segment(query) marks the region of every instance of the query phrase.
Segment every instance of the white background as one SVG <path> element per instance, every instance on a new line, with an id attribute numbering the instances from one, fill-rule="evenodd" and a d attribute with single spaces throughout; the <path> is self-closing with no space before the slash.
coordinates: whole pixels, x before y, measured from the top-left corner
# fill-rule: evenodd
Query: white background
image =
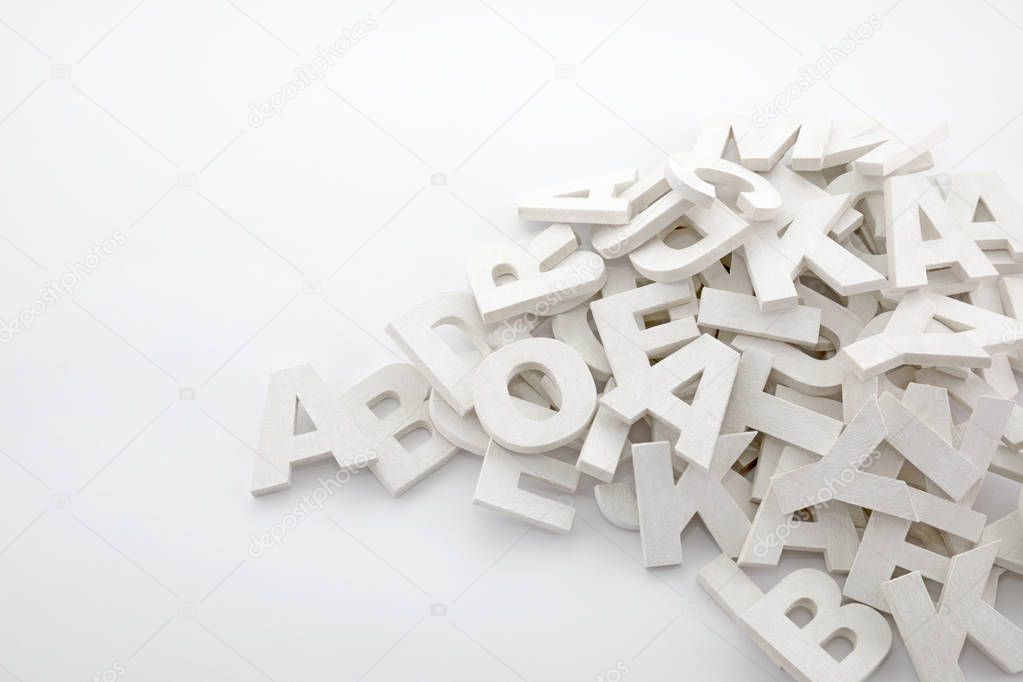
<path id="1" fill-rule="evenodd" d="M 555 1 L 531 9 L 509 1 L 260 2 L 256 0 L 52 0 L 0 4 L 0 317 L 9 321 L 41 295 L 44 284 L 118 230 L 128 241 L 0 351 L 0 680 L 51 681 L 101 678 L 133 680 L 592 680 L 616 668 L 628 680 L 785 678 L 697 587 L 694 574 L 717 552 L 702 527 L 687 532 L 683 566 L 648 571 L 639 564 L 639 536 L 604 522 L 585 487 L 572 533 L 562 537 L 534 529 L 470 504 L 480 459 L 464 454 L 400 498 L 392 500 L 369 474 L 360 474 L 259 558 L 249 556 L 250 534 L 266 532 L 335 469 L 327 464 L 300 471 L 291 490 L 254 500 L 247 492 L 268 372 L 309 361 L 338 392 L 395 357 L 384 323 L 434 292 L 466 289 L 463 262 L 479 245 L 511 238 L 523 245 L 536 228 L 515 218 L 517 196 L 626 166 L 645 170 L 692 143 L 702 119 L 718 112 L 747 112 L 785 90 L 803 68 L 873 13 L 883 26 L 797 101 L 792 109 L 877 118 L 889 126 L 944 118 L 953 134 L 936 152 L 940 170 L 998 170 L 1012 188 L 1023 185 L 1023 93 L 1017 82 L 1023 54 L 1023 9 L 1005 0 L 932 3 L 916 0 L 880 3 Z M 265 101 L 327 45 L 369 14 L 378 25 L 317 82 L 259 128 L 249 126 L 250 103 Z M 1019 486 L 992 479 L 979 509 L 998 516 L 1009 511 Z M 1023 624 L 1023 589 L 1017 576 L 1004 578 L 998 607 Z M 995 666 L 969 644 L 962 662 L 971 679 L 1002 679 Z M 779 570 L 752 572 L 763 588 L 798 566 L 824 567 L 818 557 L 789 555 Z M 904 647 L 897 643 L 877 679 L 912 677 Z M 574 77 L 556 78 L 557 65 L 571 65 Z M 430 604 L 445 604 L 446 615 L 430 615 Z"/>

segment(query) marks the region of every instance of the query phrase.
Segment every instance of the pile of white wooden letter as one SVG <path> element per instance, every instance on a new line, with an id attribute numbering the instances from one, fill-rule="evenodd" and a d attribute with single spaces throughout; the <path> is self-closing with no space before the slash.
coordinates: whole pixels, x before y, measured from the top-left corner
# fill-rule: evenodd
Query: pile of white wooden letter
<path id="1" fill-rule="evenodd" d="M 508 241 L 478 252 L 467 265 L 470 292 L 441 293 L 401 313 L 386 329 L 409 362 L 383 367 L 339 397 L 306 365 L 272 374 L 251 491 L 257 495 L 288 488 L 293 465 L 332 456 L 342 468 L 367 467 L 391 495 L 400 495 L 463 450 L 483 458 L 473 503 L 556 532 L 570 532 L 581 477 L 593 477 L 596 502 L 609 523 L 638 532 L 644 563 L 649 567 L 681 564 L 684 530 L 698 515 L 723 553 L 699 572 L 699 583 L 771 659 L 799 681 L 862 681 L 878 668 L 899 632 L 921 680 L 963 679 L 958 659 L 967 637 L 1006 672 L 1023 672 L 1023 631 L 992 606 L 1002 572 L 1023 573 L 1023 506 L 1002 518 L 989 518 L 973 508 L 988 473 L 1023 482 L 1023 417 L 1014 370 L 1023 368 L 1023 208 L 996 173 L 933 174 L 931 149 L 948 135 L 944 125 L 895 130 L 806 116 L 760 128 L 724 117 L 704 128 L 692 151 L 673 155 L 648 173 L 614 173 L 519 203 L 519 218 L 539 224 L 528 249 Z M 743 568 L 776 565 L 784 551 L 820 552 L 827 570 L 798 569 L 762 594 Z M 840 662 L 823 647 L 837 636 L 853 647 Z M 787 616 L 796 606 L 808 607 L 814 618 L 802 628 Z M 551 487 L 547 496 L 519 487 L 522 475 Z M 423 428 L 430 439 L 411 450 L 399 441 Z M 296 403 L 316 428 L 296 435 Z M 399 407 L 383 417 L 372 409 L 389 398 Z M 450 326 L 469 342 L 459 351 L 448 336 Z M 923 579 L 942 585 L 935 604 Z"/>

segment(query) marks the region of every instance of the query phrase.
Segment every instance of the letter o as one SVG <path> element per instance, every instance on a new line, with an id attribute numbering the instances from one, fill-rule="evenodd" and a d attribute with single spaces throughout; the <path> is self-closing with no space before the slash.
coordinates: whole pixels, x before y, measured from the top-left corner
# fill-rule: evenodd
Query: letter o
<path id="1" fill-rule="evenodd" d="M 496 442 L 512 451 L 522 453 L 542 453 L 566 444 L 585 433 L 596 408 L 597 396 L 593 378 L 585 363 L 573 349 L 563 342 L 546 338 L 528 338 L 507 345 L 487 355 L 477 367 L 473 380 L 473 396 L 476 412 L 482 426 Z M 521 413 L 508 391 L 508 382 L 519 373 L 530 370 L 541 371 L 554 383 L 561 397 L 560 409 L 546 419 L 533 419 Z"/>

